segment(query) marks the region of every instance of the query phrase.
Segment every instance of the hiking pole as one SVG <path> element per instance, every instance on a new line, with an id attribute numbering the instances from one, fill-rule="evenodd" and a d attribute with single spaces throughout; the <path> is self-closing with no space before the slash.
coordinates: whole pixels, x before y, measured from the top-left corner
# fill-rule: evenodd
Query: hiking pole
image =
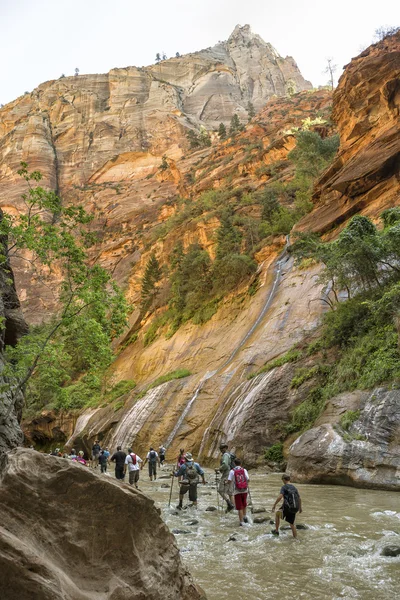
<path id="1" fill-rule="evenodd" d="M 220 501 L 218 487 L 219 481 L 217 472 L 215 472 L 215 481 L 216 485 L 217 501 L 217 508 L 218 514 L 220 511 Z"/>
<path id="2" fill-rule="evenodd" d="M 248 490 L 249 502 L 248 506 L 253 506 L 252 498 L 251 496 L 250 489 L 248 486 Z"/>
<path id="3" fill-rule="evenodd" d="M 172 471 L 171 475 L 172 479 L 169 498 L 168 508 L 170 508 L 171 500 L 172 496 L 173 484 L 175 478 L 174 476 L 174 472 Z"/>

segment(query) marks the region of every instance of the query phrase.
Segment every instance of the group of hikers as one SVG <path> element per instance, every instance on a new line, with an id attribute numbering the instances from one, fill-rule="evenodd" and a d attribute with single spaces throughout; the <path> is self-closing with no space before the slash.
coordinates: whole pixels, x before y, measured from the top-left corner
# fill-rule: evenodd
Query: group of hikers
<path id="1" fill-rule="evenodd" d="M 69 455 L 61 454 L 58 448 L 51 454 L 67 457 L 74 461 L 88 465 L 96 469 L 99 465 L 102 473 L 107 473 L 107 467 L 110 462 L 115 463 L 115 477 L 120 480 L 124 480 L 127 472 L 129 483 L 138 489 L 140 472 L 147 463 L 150 481 L 155 481 L 157 477 L 157 466 L 161 467 L 165 460 L 166 449 L 161 445 L 158 452 L 151 446 L 144 461 L 129 447 L 126 454 L 119 445 L 116 451 L 112 456 L 107 446 L 103 450 L 96 439 L 92 447 L 91 459 L 89 463 L 85 460 L 83 451 L 76 452 L 73 448 Z M 228 450 L 228 444 L 222 443 L 220 447 L 221 459 L 219 467 L 215 469 L 217 488 L 218 493 L 226 504 L 226 514 L 237 508 L 240 527 L 249 523 L 247 512 L 250 479 L 248 472 L 242 465 L 242 461 Z M 191 453 L 181 449 L 176 461 L 176 466 L 171 474 L 172 478 L 178 478 L 179 488 L 179 502 L 176 508 L 182 511 L 184 497 L 188 493 L 190 506 L 197 508 L 199 483 L 206 484 L 205 474 L 199 463 L 195 462 Z M 284 519 L 289 524 L 294 538 L 298 538 L 295 523 L 296 514 L 302 512 L 301 498 L 296 487 L 290 483 L 290 476 L 285 473 L 282 477 L 283 486 L 271 510 L 275 513 L 275 528 L 271 534 L 278 536 L 280 520 Z M 278 510 L 275 508 L 282 503 Z"/>

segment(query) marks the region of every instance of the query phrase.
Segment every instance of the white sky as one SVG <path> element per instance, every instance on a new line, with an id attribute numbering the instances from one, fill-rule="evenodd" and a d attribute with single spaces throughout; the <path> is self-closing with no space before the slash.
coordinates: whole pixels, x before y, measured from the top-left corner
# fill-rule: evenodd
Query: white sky
<path id="1" fill-rule="evenodd" d="M 253 31 L 272 44 L 282 56 L 293 55 L 304 76 L 316 86 L 326 83 L 327 77 L 323 73 L 326 57 L 333 57 L 339 69 L 371 42 L 376 28 L 386 25 L 400 26 L 400 0 L 338 0 L 327 2 L 319 0 L 74 0 L 0 0 L 0 55 L 1 59 L 0 102 L 4 104 L 47 80 L 58 78 L 61 74 L 72 75 L 76 66 L 83 73 L 104 73 L 115 67 L 148 65 L 154 62 L 156 52 L 165 51 L 169 57 L 178 51 L 182 54 L 202 49 L 228 38 L 236 24 L 250 24 Z"/>

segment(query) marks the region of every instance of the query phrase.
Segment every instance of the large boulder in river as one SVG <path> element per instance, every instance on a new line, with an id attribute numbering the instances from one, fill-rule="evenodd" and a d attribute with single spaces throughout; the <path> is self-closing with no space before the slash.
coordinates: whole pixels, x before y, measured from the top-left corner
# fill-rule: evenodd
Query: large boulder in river
<path id="1" fill-rule="evenodd" d="M 8 600 L 151 600 L 198 600 L 205 597 L 182 565 L 174 538 L 162 520 L 153 502 L 139 491 L 106 476 L 102 476 L 69 460 L 41 454 L 33 450 L 19 448 L 10 452 L 0 485 L 1 524 L 0 529 L 0 550 L 1 600 Z"/>
<path id="2" fill-rule="evenodd" d="M 294 480 L 310 483 L 338 484 L 381 489 L 400 489 L 400 390 L 388 390 L 381 388 L 375 390 L 363 400 L 358 417 L 348 431 L 344 431 L 339 424 L 325 423 L 306 431 L 292 444 L 287 468 Z"/>

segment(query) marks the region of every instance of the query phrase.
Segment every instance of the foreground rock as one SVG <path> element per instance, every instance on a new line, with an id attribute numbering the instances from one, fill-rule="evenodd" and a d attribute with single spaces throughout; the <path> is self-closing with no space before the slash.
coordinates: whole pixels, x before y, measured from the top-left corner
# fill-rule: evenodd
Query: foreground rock
<path id="1" fill-rule="evenodd" d="M 335 484 L 384 489 L 400 489 L 400 390 L 388 391 L 381 387 L 370 394 L 363 394 L 360 398 L 360 415 L 346 433 L 339 424 L 325 423 L 311 429 L 299 437 L 291 446 L 288 468 L 295 480 L 304 482 Z"/>
<path id="2" fill-rule="evenodd" d="M 197 600 L 205 597 L 182 565 L 174 539 L 161 519 L 152 501 L 128 486 L 95 474 L 84 467 L 65 460 L 24 449 L 11 451 L 0 485 L 0 503 L 2 507 L 0 534 L 0 571 L 2 575 L 1 600 L 131 600 L 135 599 L 158 600 Z"/>

